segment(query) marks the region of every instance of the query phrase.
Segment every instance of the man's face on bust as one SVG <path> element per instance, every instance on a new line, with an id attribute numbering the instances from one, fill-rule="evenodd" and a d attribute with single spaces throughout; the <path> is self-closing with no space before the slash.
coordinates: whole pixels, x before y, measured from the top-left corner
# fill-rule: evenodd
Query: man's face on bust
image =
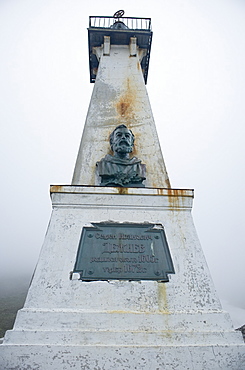
<path id="1" fill-rule="evenodd" d="M 113 140 L 113 151 L 117 153 L 131 153 L 133 149 L 133 138 L 131 132 L 127 128 L 121 127 L 117 129 L 116 129 L 114 133 Z"/>

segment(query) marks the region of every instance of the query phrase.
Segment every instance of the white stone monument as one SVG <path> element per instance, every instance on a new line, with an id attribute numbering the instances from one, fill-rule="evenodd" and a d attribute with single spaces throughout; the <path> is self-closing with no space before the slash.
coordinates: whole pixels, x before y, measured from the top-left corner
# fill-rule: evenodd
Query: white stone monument
<path id="1" fill-rule="evenodd" d="M 145 86 L 147 75 L 152 34 L 149 19 L 126 18 L 117 13 L 115 17 L 91 17 L 89 30 L 90 68 L 91 82 L 95 82 L 71 186 L 51 186 L 52 214 L 39 259 L 24 307 L 18 313 L 13 330 L 8 331 L 0 348 L 0 368 L 6 370 L 117 369 L 188 369 L 201 370 L 205 369 L 240 370 L 245 369 L 245 346 L 240 332 L 234 331 L 229 315 L 223 311 L 212 282 L 192 219 L 193 190 L 172 189 L 167 175 Z M 138 186 L 101 186 L 101 177 L 97 164 L 107 155 L 114 157 L 109 142 L 109 136 L 116 127 L 123 124 L 134 133 L 135 141 L 133 151 L 129 156 L 139 158 L 146 167 L 145 180 Z M 123 159 L 121 166 L 126 166 Z"/>

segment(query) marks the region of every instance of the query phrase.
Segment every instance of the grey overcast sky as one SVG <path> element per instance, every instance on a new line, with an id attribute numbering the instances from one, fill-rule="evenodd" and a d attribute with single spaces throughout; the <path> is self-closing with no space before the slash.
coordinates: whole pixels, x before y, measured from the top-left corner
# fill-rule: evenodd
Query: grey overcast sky
<path id="1" fill-rule="evenodd" d="M 243 232 L 245 228 L 244 210 L 245 202 L 244 182 L 245 154 L 244 140 L 245 134 L 245 0 L 177 0 L 125 1 L 41 0 L 0 0 L 0 96 L 1 138 L 1 248 L 0 270 L 2 274 L 16 276 L 25 272 L 31 275 L 37 261 L 51 212 L 49 184 L 70 184 L 93 85 L 89 83 L 87 31 L 89 15 L 113 15 L 115 11 L 124 8 L 125 16 L 152 17 L 153 41 L 147 87 L 169 175 L 173 188 L 195 188 L 195 195 L 193 215 L 196 226 L 211 273 L 220 298 L 231 314 L 236 327 L 245 323 L 245 297 L 244 290 L 245 278 L 244 259 L 245 253 Z"/>

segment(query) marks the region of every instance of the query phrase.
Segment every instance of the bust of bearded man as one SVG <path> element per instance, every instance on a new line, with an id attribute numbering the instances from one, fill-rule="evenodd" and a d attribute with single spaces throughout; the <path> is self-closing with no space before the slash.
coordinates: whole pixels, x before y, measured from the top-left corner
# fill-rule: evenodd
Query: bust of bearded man
<path id="1" fill-rule="evenodd" d="M 135 157 L 130 158 L 129 154 L 133 151 L 134 143 L 134 136 L 131 130 L 130 130 L 123 124 L 116 127 L 110 135 L 110 145 L 113 152 L 113 155 L 108 154 L 98 162 L 96 163 L 99 175 L 101 178 L 100 186 L 133 187 L 144 187 L 143 181 L 145 180 L 146 166 L 140 162 L 142 161 Z"/>

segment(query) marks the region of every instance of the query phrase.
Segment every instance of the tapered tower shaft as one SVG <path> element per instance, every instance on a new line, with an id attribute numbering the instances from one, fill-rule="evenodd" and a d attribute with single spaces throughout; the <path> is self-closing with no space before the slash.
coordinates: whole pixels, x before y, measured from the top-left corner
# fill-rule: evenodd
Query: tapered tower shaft
<path id="1" fill-rule="evenodd" d="M 99 178 L 96 172 L 96 164 L 106 153 L 110 153 L 110 147 L 108 143 L 109 134 L 118 124 L 125 124 L 128 128 L 132 129 L 136 139 L 136 143 L 133 154 L 140 158 L 144 158 L 147 170 L 147 177 L 144 186 L 169 188 L 170 185 L 161 150 L 147 91 L 145 85 L 149 60 L 149 47 L 152 33 L 148 30 L 135 31 L 129 28 L 123 29 L 89 27 L 91 57 L 91 75 L 94 75 L 95 83 L 89 107 L 71 185 L 99 185 Z M 125 25 L 121 21 L 119 24 Z"/>

